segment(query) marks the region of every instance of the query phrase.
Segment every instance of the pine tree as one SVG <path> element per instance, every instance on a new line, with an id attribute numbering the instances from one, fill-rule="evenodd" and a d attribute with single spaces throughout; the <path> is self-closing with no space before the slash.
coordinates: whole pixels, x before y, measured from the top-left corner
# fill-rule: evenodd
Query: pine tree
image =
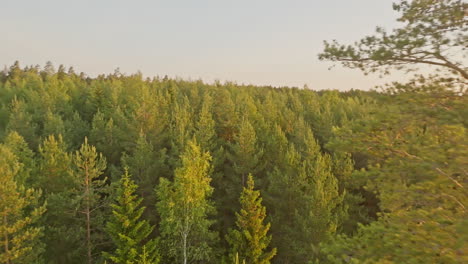
<path id="1" fill-rule="evenodd" d="M 66 152 L 66 147 L 61 136 L 56 137 L 52 135 L 45 139 L 39 147 L 37 186 L 41 188 L 47 201 L 47 210 L 44 216 L 44 222 L 46 223 L 44 240 L 46 244 L 46 248 L 45 257 L 46 263 L 52 263 L 56 264 L 65 263 L 76 263 L 80 256 L 78 250 L 81 243 L 76 233 L 80 233 L 81 227 L 75 213 L 75 202 L 74 195 L 76 195 L 75 182 L 71 168 L 72 162 L 72 155 Z"/>
<path id="2" fill-rule="evenodd" d="M 141 132 L 135 143 L 136 145 L 132 152 L 128 154 L 124 153 L 121 158 L 123 167 L 128 167 L 128 171 L 132 176 L 138 186 L 137 193 L 143 200 L 142 205 L 147 208 L 143 214 L 143 218 L 153 222 L 157 222 L 157 215 L 155 212 L 156 198 L 154 194 L 154 189 L 158 182 L 161 176 L 167 176 L 171 174 L 166 163 L 167 159 L 166 148 L 159 151 L 155 151 L 152 142 L 148 142 L 146 135 Z"/>
<path id="3" fill-rule="evenodd" d="M 40 73 L 44 73 L 46 75 L 50 76 L 54 74 L 55 74 L 56 70 L 55 72 L 55 67 L 54 67 L 52 62 L 51 61 L 47 61 L 45 67 L 44 65 L 44 70 Z"/>
<path id="4" fill-rule="evenodd" d="M 376 220 L 367 225 L 360 225 L 353 236 L 339 236 L 323 246 L 323 251 L 330 263 L 380 263 L 384 262 L 401 263 L 409 262 L 426 263 L 464 263 L 468 261 L 467 246 L 466 242 L 468 231 L 466 227 L 468 196 L 466 188 L 467 143 L 465 126 L 459 122 L 458 117 L 465 111 L 467 100 L 466 96 L 455 96 L 455 92 L 447 92 L 447 87 L 432 87 L 438 90 L 429 92 L 409 90 L 392 96 L 390 105 L 380 104 L 369 119 L 338 132 L 339 139 L 334 143 L 334 150 L 350 150 L 366 155 L 366 168 L 353 174 L 353 180 L 361 182 L 361 187 L 373 193 L 378 203 L 379 213 Z M 440 101 L 442 97 L 447 98 L 445 102 Z"/>
<path id="5" fill-rule="evenodd" d="M 109 164 L 116 164 L 120 160 L 120 156 L 119 156 L 121 152 L 118 148 L 116 133 L 116 127 L 113 118 L 107 118 L 104 113 L 99 111 L 94 115 L 91 127 L 89 134 L 90 138 L 89 139 L 92 144 L 95 145 L 97 150 L 103 153 L 109 162 Z"/>
<path id="6" fill-rule="evenodd" d="M 306 204 L 311 201 L 303 192 L 308 187 L 307 177 L 302 164 L 300 155 L 291 144 L 285 154 L 284 160 L 279 162 L 273 170 L 268 175 L 270 184 L 264 197 L 267 205 L 270 210 L 270 214 L 272 221 L 272 234 L 275 238 L 272 244 L 280 250 L 275 260 L 281 263 L 304 263 L 304 258 L 300 261 L 295 262 L 294 259 L 302 249 L 297 247 L 297 240 L 302 231 L 295 228 L 298 216 L 296 212 L 303 211 Z M 306 247 L 302 241 L 298 243 L 302 247 Z"/>
<path id="7" fill-rule="evenodd" d="M 308 174 L 314 176 L 311 180 L 311 184 L 313 187 L 311 194 L 313 201 L 312 206 L 308 208 L 311 218 L 309 221 L 304 221 L 305 228 L 310 228 L 309 234 L 313 237 L 311 241 L 315 248 L 319 243 L 327 240 L 337 231 L 339 223 L 342 221 L 346 213 L 343 203 L 344 193 L 339 193 L 338 182 L 335 176 L 333 175 L 331 166 L 332 162 L 330 157 L 327 153 L 321 155 L 317 155 L 312 161 L 308 160 L 306 161 Z"/>
<path id="8" fill-rule="evenodd" d="M 331 160 L 328 155 L 317 152 L 310 152 L 310 156 L 302 156 L 291 144 L 285 156 L 285 160 L 281 163 L 269 174 L 270 184 L 267 194 L 269 208 L 271 208 L 272 224 L 272 234 L 276 238 L 273 244 L 280 250 L 276 260 L 282 263 L 306 263 L 314 259 L 318 252 L 318 246 L 320 242 L 325 241 L 336 231 L 338 223 L 342 219 L 343 211 L 342 205 L 343 195 L 339 193 L 336 179 L 331 172 Z M 306 153 L 317 148 L 312 144 L 302 150 Z M 287 221 L 290 225 L 284 225 Z"/>
<path id="9" fill-rule="evenodd" d="M 43 246 L 40 240 L 43 228 L 37 225 L 40 218 L 45 210 L 45 206 L 39 204 L 39 200 L 41 192 L 30 189 L 26 189 L 23 185 L 18 185 L 15 178 L 23 165 L 19 162 L 17 157 L 4 145 L 0 145 L 0 243 L 2 246 L 0 249 L 0 263 L 12 264 L 15 263 L 42 263 L 41 255 L 43 251 Z"/>
<path id="10" fill-rule="evenodd" d="M 48 136 L 39 147 L 39 155 L 40 157 L 38 167 L 38 180 L 40 188 L 47 194 L 50 193 L 56 193 L 68 190 L 74 185 L 70 167 L 72 160 L 71 155 L 66 151 L 66 147 L 60 134 L 57 137 L 53 135 Z"/>
<path id="11" fill-rule="evenodd" d="M 209 151 L 214 151 L 216 134 L 215 127 L 215 122 L 212 115 L 212 98 L 207 93 L 203 99 L 203 103 L 200 111 L 198 119 L 195 125 L 195 137 L 199 143 L 202 149 Z"/>
<path id="12" fill-rule="evenodd" d="M 159 263 L 159 259 L 155 240 L 149 238 L 154 228 L 146 220 L 142 220 L 141 217 L 145 209 L 141 204 L 143 199 L 139 197 L 135 194 L 137 187 L 126 169 L 124 174 L 120 180 L 117 188 L 115 200 L 111 205 L 112 209 L 112 215 L 107 223 L 106 230 L 110 236 L 115 247 L 114 252 L 104 253 L 105 257 L 115 263 L 121 263 L 125 264 L 136 263 Z"/>
<path id="13" fill-rule="evenodd" d="M 11 79 L 16 79 L 20 77 L 23 71 L 22 70 L 19 61 L 15 61 L 13 65 L 9 67 L 8 77 Z"/>
<path id="14" fill-rule="evenodd" d="M 235 110 L 235 105 L 232 100 L 231 95 L 227 89 L 218 89 L 215 95 L 214 113 L 216 122 L 218 125 L 218 136 L 225 140 L 227 142 L 231 142 L 234 140 L 234 136 L 236 129 L 237 124 L 239 123 L 239 119 L 237 114 Z"/>
<path id="15" fill-rule="evenodd" d="M 15 96 L 10 105 L 10 112 L 9 121 L 7 125 L 7 131 L 15 131 L 21 135 L 28 143 L 30 147 L 36 147 L 38 141 L 36 136 L 37 126 L 32 120 L 32 116 L 27 110 L 26 104 L 23 100 L 19 99 Z"/>
<path id="16" fill-rule="evenodd" d="M 160 226 L 161 238 L 165 253 L 167 258 L 164 262 L 175 262 L 187 264 L 196 261 L 210 262 L 213 258 L 213 250 L 211 247 L 216 235 L 209 229 L 213 222 L 207 218 L 213 213 L 214 209 L 209 199 L 214 189 L 210 185 L 211 180 L 209 176 L 211 155 L 207 152 L 202 152 L 200 148 L 195 142 L 189 141 L 185 150 L 181 157 L 182 165 L 175 170 L 174 183 L 162 177 L 157 188 L 157 195 L 158 199 L 157 208 L 161 218 Z"/>
<path id="17" fill-rule="evenodd" d="M 65 125 L 60 115 L 52 112 L 49 108 L 45 115 L 43 128 L 42 131 L 42 136 L 47 137 L 45 136 L 54 135 L 65 134 Z"/>
<path id="18" fill-rule="evenodd" d="M 259 191 L 254 190 L 254 181 L 252 175 L 249 174 L 246 187 L 244 187 L 240 198 L 241 208 L 240 213 L 236 213 L 237 222 L 236 223 L 237 229 L 231 231 L 227 237 L 231 249 L 230 258 L 239 258 L 243 259 L 250 264 L 269 264 L 271 259 L 276 255 L 276 248 L 273 248 L 270 252 L 265 252 L 272 238 L 271 235 L 267 235 L 270 228 L 270 224 L 263 224 L 266 217 L 266 209 L 262 204 L 262 199 Z"/>
<path id="19" fill-rule="evenodd" d="M 220 198 L 220 211 L 223 216 L 221 224 L 225 230 L 232 226 L 235 220 L 235 206 L 232 205 L 238 205 L 238 195 L 242 190 L 246 183 L 246 179 L 249 173 L 256 173 L 260 170 L 262 162 L 263 151 L 257 142 L 257 136 L 254 128 L 250 122 L 244 118 L 238 126 L 238 131 L 234 136 L 234 141 L 229 143 L 228 144 L 228 151 L 226 151 L 226 158 L 230 167 L 225 166 L 224 173 L 225 178 L 223 184 L 218 184 L 216 185 L 226 190 L 226 195 Z"/>
<path id="20" fill-rule="evenodd" d="M 245 186 L 247 174 L 251 172 L 254 173 L 259 169 L 261 158 L 263 154 L 263 150 L 259 149 L 257 142 L 257 138 L 255 130 L 251 124 L 248 120 L 244 119 L 240 125 L 238 134 L 236 134 L 235 138 L 235 143 L 231 145 L 231 152 L 228 158 L 233 164 L 234 171 L 238 174 L 240 178 L 240 182 L 241 186 Z"/>
<path id="21" fill-rule="evenodd" d="M 177 162 L 177 158 L 180 156 L 193 133 L 193 111 L 191 108 L 188 98 L 184 97 L 180 102 L 175 102 L 173 108 L 171 115 L 171 122 L 170 131 L 172 140 L 171 141 L 171 148 L 170 157 L 173 158 L 169 160 L 172 166 L 178 166 Z"/>
<path id="22" fill-rule="evenodd" d="M 140 132 L 146 135 L 151 135 L 151 141 L 155 146 L 159 146 L 167 140 L 167 133 L 170 122 L 169 113 L 172 111 L 168 111 L 170 100 L 168 95 L 157 90 L 153 90 L 152 87 L 146 86 L 138 85 L 136 90 L 135 101 L 134 103 L 136 107 L 130 121 L 137 132 Z"/>
<path id="23" fill-rule="evenodd" d="M 26 187 L 31 187 L 35 185 L 33 182 L 37 180 L 33 177 L 36 169 L 36 165 L 34 157 L 34 153 L 29 147 L 27 143 L 22 136 L 15 131 L 11 131 L 5 138 L 4 143 L 13 153 L 17 157 L 19 162 L 23 165 L 16 176 L 16 180 L 19 185 L 23 185 Z"/>
<path id="24" fill-rule="evenodd" d="M 154 147 L 152 143 L 148 141 L 146 136 L 142 131 L 135 143 L 136 145 L 131 154 L 124 154 L 121 159 L 123 167 L 128 167 L 129 172 L 135 180 L 141 191 L 140 192 L 144 199 L 150 199 L 154 194 L 154 186 L 157 185 L 159 176 L 169 173 L 166 167 L 165 162 L 167 158 L 165 149 L 158 152 L 154 150 Z"/>
<path id="25" fill-rule="evenodd" d="M 92 229 L 96 234 L 100 224 L 94 215 L 100 213 L 96 210 L 103 206 L 104 201 L 103 201 L 101 196 L 106 192 L 105 185 L 106 179 L 101 177 L 106 167 L 106 161 L 102 154 L 98 154 L 95 147 L 88 144 L 87 138 L 86 138 L 79 151 L 76 152 L 74 160 L 76 168 L 75 174 L 79 185 L 78 189 L 79 193 L 80 212 L 85 216 L 84 220 L 86 233 L 85 239 L 86 249 L 86 259 L 88 264 L 93 263 L 94 246 L 94 239 L 92 236 Z"/>

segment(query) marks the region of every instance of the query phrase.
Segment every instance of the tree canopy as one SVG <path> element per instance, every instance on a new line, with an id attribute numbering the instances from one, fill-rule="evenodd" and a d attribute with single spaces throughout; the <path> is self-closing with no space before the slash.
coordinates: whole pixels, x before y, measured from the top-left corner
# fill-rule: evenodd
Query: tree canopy
<path id="1" fill-rule="evenodd" d="M 448 70 L 431 76 L 416 76 L 412 81 L 391 83 L 382 91 L 313 91 L 305 88 L 241 85 L 230 82 L 209 83 L 162 77 L 143 78 L 142 73 L 124 74 L 118 71 L 93 77 L 49 63 L 44 67 L 15 63 L 0 74 L 0 264 L 54 263 L 188 263 L 192 264 L 231 263 L 468 263 L 468 191 L 468 137 L 468 98 L 466 94 L 466 3 L 453 0 L 399 1 L 393 8 L 400 13 L 401 27 L 389 32 L 382 29 L 354 45 L 343 45 L 328 41 L 320 58 L 369 72 L 412 68 L 427 64 Z"/>

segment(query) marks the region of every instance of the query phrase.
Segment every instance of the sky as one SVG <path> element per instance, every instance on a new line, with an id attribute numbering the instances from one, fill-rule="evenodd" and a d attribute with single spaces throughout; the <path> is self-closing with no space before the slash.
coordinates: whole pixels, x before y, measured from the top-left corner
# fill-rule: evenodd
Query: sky
<path id="1" fill-rule="evenodd" d="M 239 0 L 232 1 L 220 0 L 77 0 L 0 0 L 0 66 L 10 65 L 18 59 L 22 65 L 43 65 L 50 60 L 55 65 L 73 66 L 77 72 L 84 72 L 91 76 L 103 73 L 113 73 L 116 68 L 128 74 L 140 71 L 147 77 L 167 75 L 171 77 L 211 82 L 215 80 L 235 82 L 241 84 L 302 87 L 306 85 L 311 89 L 368 89 L 401 76 L 396 75 L 383 79 L 376 76 L 366 76 L 358 70 L 346 69 L 339 66 L 329 70 L 332 63 L 318 60 L 317 55 L 323 48 L 323 41 L 335 39 L 342 43 L 351 43 L 374 32 L 376 25 L 391 29 L 398 25 L 395 21 L 397 15 L 392 9 L 392 0 Z"/>

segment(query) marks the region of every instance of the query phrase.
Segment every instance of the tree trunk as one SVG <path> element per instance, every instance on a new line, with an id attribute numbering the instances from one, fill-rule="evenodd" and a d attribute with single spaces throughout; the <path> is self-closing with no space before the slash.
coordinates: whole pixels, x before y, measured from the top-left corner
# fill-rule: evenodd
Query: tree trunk
<path id="1" fill-rule="evenodd" d="M 90 186 L 89 178 L 88 167 L 86 167 L 85 170 L 85 191 L 86 207 L 85 211 L 86 217 L 86 228 L 87 236 L 86 234 L 87 244 L 87 254 L 88 264 L 92 264 L 91 243 L 91 238 L 90 217 L 90 209 L 89 184 Z"/>
<path id="2" fill-rule="evenodd" d="M 87 250 L 88 264 L 90 264 L 92 263 L 91 254 L 91 240 L 90 223 L 90 214 L 89 203 L 89 199 L 87 202 L 86 214 L 87 228 Z"/>
<path id="3" fill-rule="evenodd" d="M 184 261 L 183 259 L 183 264 L 187 264 L 187 233 L 184 233 L 183 236 L 183 255 Z"/>

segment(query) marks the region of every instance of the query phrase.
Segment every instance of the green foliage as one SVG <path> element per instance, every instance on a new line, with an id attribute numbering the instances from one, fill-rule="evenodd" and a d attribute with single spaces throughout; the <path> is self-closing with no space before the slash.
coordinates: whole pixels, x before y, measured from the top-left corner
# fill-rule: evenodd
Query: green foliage
<path id="1" fill-rule="evenodd" d="M 45 229 L 44 233 L 46 263 L 76 263 L 80 256 L 79 255 L 80 242 L 79 237 L 74 234 L 82 231 L 75 211 L 76 202 L 72 199 L 76 191 L 76 185 L 72 169 L 72 155 L 67 152 L 65 144 L 60 134 L 57 138 L 52 135 L 47 137 L 39 147 L 38 169 L 36 185 L 43 190 L 47 203 L 47 210 L 44 216 Z"/>
<path id="2" fill-rule="evenodd" d="M 302 138 L 302 149 L 303 155 L 291 144 L 287 150 L 283 161 L 269 174 L 270 186 L 266 193 L 267 206 L 271 208 L 272 224 L 272 231 L 273 237 L 280 236 L 272 244 L 278 248 L 278 256 L 274 259 L 279 259 L 280 262 L 305 263 L 315 258 L 318 254 L 318 244 L 329 239 L 337 230 L 339 225 L 346 215 L 346 208 L 343 203 L 344 193 L 339 191 L 338 181 L 332 172 L 332 161 L 329 155 L 320 153 L 319 148 L 311 132 L 306 130 Z M 285 222 L 292 223 L 284 226 Z"/>
<path id="3" fill-rule="evenodd" d="M 68 120 L 64 121 L 65 129 L 67 133 L 63 135 L 67 141 L 70 145 L 71 149 L 78 149 L 81 145 L 83 140 L 89 132 L 90 126 L 91 125 L 84 120 L 82 118 L 78 112 L 74 112 L 72 116 L 70 116 Z"/>
<path id="4" fill-rule="evenodd" d="M 189 103 L 188 102 L 188 98 L 185 97 L 179 101 L 183 102 L 175 101 L 174 103 L 173 112 L 172 110 L 170 121 L 171 119 L 171 124 L 170 128 L 171 130 L 171 134 L 173 135 L 171 143 L 172 155 L 173 159 L 177 159 L 177 158 L 185 148 L 186 144 L 190 138 L 193 132 L 193 123 L 192 125 L 193 117 L 192 115 L 193 111 Z M 178 165 L 176 161 L 172 159 L 172 165 L 176 166 Z"/>
<path id="5" fill-rule="evenodd" d="M 464 51 L 466 39 L 466 2 L 454 0 L 432 1 L 416 0 L 394 4 L 394 9 L 402 13 L 399 21 L 406 24 L 389 35 L 381 29 L 376 30 L 380 37 L 367 37 L 353 47 L 326 43 L 325 52 L 319 57 L 342 62 L 346 66 L 372 72 L 382 67 L 385 72 L 392 66 L 400 69 L 413 64 L 427 64 L 441 66 L 453 74 L 441 77 L 437 75 L 418 76 L 409 83 L 394 83 L 387 85 L 384 96 L 377 98 L 381 105 L 368 108 L 367 119 L 335 129 L 333 138 L 326 147 L 336 152 L 352 152 L 364 160 L 361 171 L 352 174 L 353 178 L 345 183 L 351 193 L 347 200 L 352 202 L 352 197 L 361 198 L 361 202 L 369 207 L 369 202 L 378 205 L 375 222 L 364 225 L 360 224 L 356 234 L 339 236 L 322 245 L 323 263 L 462 263 L 467 262 L 466 247 L 467 228 L 465 228 L 467 215 L 466 208 L 468 193 L 465 188 L 467 178 L 466 169 L 467 163 L 462 157 L 467 156 L 465 111 L 463 105 L 467 103 L 466 90 L 467 68 L 453 56 L 454 51 Z M 360 204 L 350 203 L 350 213 L 355 216 Z M 355 195 L 357 190 L 361 197 Z"/>
<path id="6" fill-rule="evenodd" d="M 230 232 L 226 239 L 227 239 L 230 245 L 230 259 L 235 258 L 238 262 L 239 256 L 247 263 L 256 264 L 269 264 L 271 260 L 276 254 L 276 247 L 267 252 L 264 252 L 267 248 L 272 238 L 271 235 L 267 235 L 270 228 L 270 224 L 263 224 L 266 217 L 266 209 L 262 204 L 262 199 L 259 191 L 254 190 L 254 181 L 252 175 L 249 174 L 247 182 L 240 197 L 241 208 L 240 213 L 236 213 L 237 222 L 236 223 L 237 228 L 230 231 Z"/>
<path id="7" fill-rule="evenodd" d="M 83 234 L 86 247 L 86 255 L 84 256 L 88 263 L 92 263 L 97 253 L 96 246 L 97 241 L 103 238 L 98 236 L 101 235 L 103 230 L 103 219 L 101 218 L 102 208 L 106 201 L 101 197 L 107 193 L 107 189 L 105 183 L 107 179 L 101 177 L 106 167 L 106 161 L 100 152 L 98 155 L 95 147 L 88 144 L 87 137 L 85 140 L 81 147 L 74 156 L 75 172 L 75 178 L 77 182 L 77 196 L 78 212 L 82 215 L 85 234 Z"/>
<path id="8" fill-rule="evenodd" d="M 60 115 L 52 113 L 50 110 L 48 110 L 45 117 L 43 130 L 42 132 L 43 136 L 56 135 L 61 135 L 65 134 L 65 125 Z"/>
<path id="9" fill-rule="evenodd" d="M 203 104 L 201 109 L 199 115 L 196 125 L 195 137 L 199 143 L 202 148 L 209 151 L 213 151 L 215 147 L 216 134 L 215 127 L 216 124 L 213 118 L 212 109 L 212 104 L 213 104 L 211 96 L 205 95 L 203 99 Z"/>
<path id="10" fill-rule="evenodd" d="M 187 263 L 249 262 L 245 248 L 231 246 L 224 238 L 231 229 L 231 242 L 245 245 L 248 237 L 242 228 L 255 230 L 259 241 L 252 251 L 270 254 L 273 248 L 279 249 L 270 263 L 392 263 L 466 263 L 466 211 L 467 197 L 466 156 L 467 98 L 465 93 L 439 76 L 419 76 L 410 82 L 389 84 L 383 92 L 369 91 L 312 91 L 307 89 L 258 87 L 217 82 L 213 84 L 158 77 L 143 79 L 141 74 L 126 75 L 118 72 L 93 78 L 59 67 L 56 72 L 50 63 L 43 69 L 38 66 L 21 67 L 16 63 L 0 75 L 0 137 L 9 154 L 0 156 L 15 168 L 15 189 L 9 187 L 0 192 L 0 204 L 4 199 L 4 191 L 31 203 L 15 211 L 15 221 L 29 220 L 27 229 L 43 231 L 42 243 L 28 242 L 28 255 L 48 263 L 100 263 L 105 261 L 102 252 L 115 253 L 117 241 L 122 249 L 129 240 L 122 240 L 115 232 L 132 236 L 122 228 L 106 229 L 106 223 L 117 223 L 109 198 L 113 198 L 122 218 L 134 223 L 157 227 L 136 245 L 139 263 L 152 263 L 153 251 L 146 243 L 158 240 L 162 263 L 179 263 L 184 261 L 184 249 Z M 455 39 L 460 27 L 460 17 L 453 14 L 457 1 L 421 1 L 398 3 L 405 18 L 406 31 L 436 23 L 441 26 L 452 22 L 450 38 Z M 243 187 L 248 190 L 247 177 L 249 173 L 255 174 L 255 189 L 249 192 L 257 209 L 235 214 L 236 208 L 244 208 L 246 204 L 238 199 Z M 120 178 L 125 166 L 138 187 L 129 181 L 127 186 L 133 192 L 119 192 Z M 40 219 L 30 221 L 33 211 L 46 201 L 47 209 Z M 41 196 L 28 199 L 27 190 L 33 188 L 43 189 Z M 126 207 L 120 204 L 117 193 L 133 197 Z M 262 215 L 263 210 L 257 192 L 261 192 L 269 216 Z M 12 173 L 0 176 L 11 178 Z"/>
<path id="11" fill-rule="evenodd" d="M 229 167 L 225 166 L 223 173 L 224 177 L 222 184 L 217 183 L 217 187 L 225 189 L 225 194 L 220 201 L 220 213 L 223 215 L 229 215 L 230 217 L 222 219 L 223 229 L 226 229 L 231 226 L 234 222 L 235 207 L 232 205 L 237 205 L 238 201 L 238 194 L 242 191 L 242 187 L 246 185 L 248 173 L 257 173 L 262 169 L 263 165 L 262 159 L 263 151 L 260 147 L 255 130 L 251 123 L 247 119 L 243 119 L 238 126 L 237 131 L 233 136 L 233 141 L 228 143 L 225 156 L 225 160 L 229 162 Z"/>
<path id="12" fill-rule="evenodd" d="M 34 153 L 29 147 L 22 136 L 14 131 L 8 134 L 5 139 L 4 143 L 13 153 L 17 157 L 19 162 L 23 164 L 17 174 L 15 179 L 19 185 L 23 185 L 29 187 L 35 184 L 31 183 L 36 180 L 32 178 L 32 177 L 35 172 L 36 168 L 36 163 L 34 159 Z"/>
<path id="13" fill-rule="evenodd" d="M 24 166 L 7 146 L 0 144 L 0 193 L 1 197 L 0 202 L 0 242 L 2 246 L 0 250 L 0 263 L 42 263 L 43 245 L 40 240 L 42 235 L 43 227 L 37 225 L 39 220 L 45 210 L 45 206 L 40 204 L 41 192 L 30 188 L 26 188 L 22 185 L 18 184 L 16 179 L 22 167 Z"/>
<path id="14" fill-rule="evenodd" d="M 9 121 L 7 127 L 7 131 L 15 131 L 21 135 L 28 143 L 30 147 L 36 146 L 38 141 L 36 134 L 37 128 L 37 124 L 33 123 L 31 114 L 27 111 L 25 103 L 23 100 L 18 99 L 15 97 L 11 102 L 10 108 L 10 112 Z"/>
<path id="15" fill-rule="evenodd" d="M 241 123 L 239 127 L 239 131 L 234 137 L 234 142 L 236 143 L 231 144 L 231 154 L 227 157 L 233 164 L 233 169 L 235 173 L 239 175 L 240 181 L 236 181 L 236 183 L 240 183 L 240 186 L 244 186 L 246 182 L 248 173 L 254 173 L 258 171 L 258 167 L 263 151 L 259 150 L 259 146 L 257 144 L 257 140 L 256 133 L 253 127 L 248 120 L 244 119 Z"/>
<path id="16" fill-rule="evenodd" d="M 38 184 L 45 193 L 56 193 L 67 190 L 70 190 L 74 184 L 72 176 L 72 172 L 70 169 L 72 158 L 70 154 L 66 152 L 66 147 L 60 134 L 56 137 L 52 135 L 45 138 L 44 142 L 39 146 L 38 151 L 40 157 L 38 167 L 38 178 L 37 180 Z"/>
<path id="17" fill-rule="evenodd" d="M 444 263 L 457 263 L 466 261 L 463 245 L 467 230 L 463 227 L 467 215 L 466 208 L 468 193 L 465 188 L 466 176 L 464 169 L 468 163 L 459 157 L 466 156 L 466 130 L 463 126 L 431 124 L 434 120 L 416 120 L 414 112 L 399 112 L 395 120 L 389 120 L 390 124 L 383 120 L 371 129 L 374 131 L 358 132 L 360 140 L 352 140 L 364 151 L 372 153 L 371 164 L 367 170 L 360 173 L 360 177 L 367 179 L 366 189 L 378 194 L 379 204 L 382 211 L 377 222 L 361 227 L 355 236 L 338 238 L 335 243 L 324 247 L 331 261 L 338 263 L 349 257 L 361 262 L 387 260 L 396 263 L 402 262 L 415 263 L 427 262 Z M 391 125 L 392 129 L 383 130 L 380 126 Z M 425 105 L 420 105 L 420 110 L 424 109 Z M 378 150 L 371 148 L 379 146 Z M 365 250 L 358 249 L 365 246 Z"/>
<path id="18" fill-rule="evenodd" d="M 141 217 L 145 208 L 141 206 L 143 198 L 138 198 L 135 192 L 137 187 L 126 170 L 119 182 L 115 196 L 115 201 L 111 204 L 112 210 L 112 215 L 106 225 L 106 231 L 110 236 L 115 248 L 112 252 L 104 253 L 105 257 L 115 263 L 122 263 L 126 264 L 137 263 L 159 263 L 156 241 L 147 239 L 154 229 L 146 220 L 142 220 Z"/>
<path id="19" fill-rule="evenodd" d="M 122 164 L 124 167 L 128 167 L 129 172 L 135 180 L 135 181 L 138 186 L 137 193 L 144 199 L 143 204 L 148 210 L 144 214 L 146 219 L 156 221 L 156 214 L 154 214 L 156 201 L 156 198 L 154 194 L 154 188 L 158 183 L 160 176 L 168 174 L 169 169 L 166 164 L 167 158 L 166 149 L 163 149 L 158 152 L 154 150 L 153 144 L 148 141 L 146 136 L 142 132 L 136 141 L 136 145 L 131 154 L 124 153 L 122 156 Z"/>
<path id="20" fill-rule="evenodd" d="M 330 43 L 325 41 L 325 50 L 318 56 L 322 60 L 340 61 L 345 67 L 356 68 L 368 73 L 375 72 L 381 69 L 387 74 L 391 68 L 402 69 L 410 69 L 414 64 L 430 65 L 446 69 L 455 77 L 462 77 L 466 83 L 468 76 L 466 67 L 461 59 L 465 56 L 458 57 L 454 54 L 463 54 L 466 49 L 466 34 L 468 25 L 466 17 L 466 3 L 461 0 L 416 0 L 412 1 L 401 1 L 393 5 L 393 9 L 402 13 L 398 19 L 403 25 L 389 33 L 382 28 L 377 28 L 375 36 L 368 36 L 353 45 L 342 45 L 335 41 Z"/>
<path id="21" fill-rule="evenodd" d="M 161 217 L 160 228 L 164 259 L 165 263 L 171 261 L 180 263 L 205 262 L 215 261 L 212 244 L 217 236 L 209 229 L 213 222 L 208 217 L 212 214 L 214 209 L 210 200 L 213 189 L 210 185 L 211 178 L 209 176 L 211 156 L 208 152 L 202 152 L 199 146 L 194 142 L 190 141 L 187 146 L 181 157 L 182 163 L 181 167 L 177 168 L 175 172 L 174 181 L 171 182 L 164 178 L 161 179 L 156 191 L 158 197 L 157 210 Z"/>

